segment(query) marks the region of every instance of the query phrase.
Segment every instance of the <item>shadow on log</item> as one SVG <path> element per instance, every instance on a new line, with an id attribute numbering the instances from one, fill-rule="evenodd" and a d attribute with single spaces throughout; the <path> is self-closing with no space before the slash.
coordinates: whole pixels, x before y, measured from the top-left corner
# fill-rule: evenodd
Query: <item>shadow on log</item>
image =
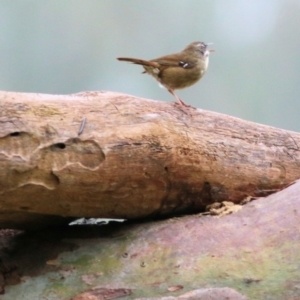
<path id="1" fill-rule="evenodd" d="M 0 227 L 5 228 L 38 228 L 49 225 L 60 224 L 74 218 L 84 217 L 137 219 L 148 217 L 152 218 L 190 212 L 201 212 L 207 205 L 215 202 L 230 201 L 238 203 L 248 196 L 257 197 L 266 195 L 284 187 L 300 177 L 300 134 L 249 122 L 221 114 L 190 108 L 184 108 L 176 104 L 152 101 L 110 92 L 89 92 L 65 96 L 0 92 Z M 83 119 L 86 123 L 82 129 Z"/>

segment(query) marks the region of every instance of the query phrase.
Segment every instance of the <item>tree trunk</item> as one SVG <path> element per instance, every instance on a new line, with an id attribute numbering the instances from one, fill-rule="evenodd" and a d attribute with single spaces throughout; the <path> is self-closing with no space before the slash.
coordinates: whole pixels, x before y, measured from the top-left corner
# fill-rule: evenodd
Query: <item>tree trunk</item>
<path id="1" fill-rule="evenodd" d="M 279 189 L 300 177 L 300 134 L 257 124 L 220 114 L 163 102 L 152 101 L 110 92 L 89 92 L 65 96 L 0 92 L 0 226 L 14 228 L 36 227 L 58 223 L 69 217 L 98 217 L 131 219 L 199 211 L 209 204 L 226 200 L 237 203 L 249 196 L 262 196 Z"/>

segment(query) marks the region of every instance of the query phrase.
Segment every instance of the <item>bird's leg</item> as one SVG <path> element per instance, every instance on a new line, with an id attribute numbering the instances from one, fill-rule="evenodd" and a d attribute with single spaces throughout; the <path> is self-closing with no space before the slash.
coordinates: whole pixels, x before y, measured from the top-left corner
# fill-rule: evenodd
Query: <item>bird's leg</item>
<path id="1" fill-rule="evenodd" d="M 188 105 L 184 102 L 176 95 L 172 89 L 168 89 L 169 92 L 176 98 L 179 103 L 179 104 L 184 106 L 188 107 L 191 105 Z"/>

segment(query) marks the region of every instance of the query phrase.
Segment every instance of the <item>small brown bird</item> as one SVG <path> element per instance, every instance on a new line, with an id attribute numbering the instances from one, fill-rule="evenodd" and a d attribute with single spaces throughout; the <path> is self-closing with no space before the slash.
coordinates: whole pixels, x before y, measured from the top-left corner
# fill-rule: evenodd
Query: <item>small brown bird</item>
<path id="1" fill-rule="evenodd" d="M 126 61 L 141 65 L 144 67 L 145 71 L 143 72 L 151 75 L 175 97 L 181 105 L 188 106 L 175 94 L 174 90 L 188 87 L 196 83 L 204 74 L 207 69 L 209 61 L 209 56 L 210 52 L 214 52 L 214 50 L 208 50 L 206 46 L 210 45 L 203 42 L 195 42 L 190 44 L 182 51 L 178 53 L 164 56 L 156 59 L 153 59 L 149 61 L 140 59 L 122 57 L 116 58 L 121 61 Z"/>

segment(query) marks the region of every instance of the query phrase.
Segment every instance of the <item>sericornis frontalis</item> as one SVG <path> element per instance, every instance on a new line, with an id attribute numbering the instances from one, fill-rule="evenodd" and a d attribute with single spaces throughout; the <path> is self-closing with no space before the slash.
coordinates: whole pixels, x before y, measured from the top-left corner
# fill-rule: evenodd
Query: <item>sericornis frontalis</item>
<path id="1" fill-rule="evenodd" d="M 173 54 L 160 57 L 156 59 L 148 60 L 150 61 L 134 58 L 120 57 L 116 59 L 122 61 L 126 61 L 141 65 L 144 67 L 145 71 L 143 72 L 151 75 L 175 97 L 181 105 L 187 106 L 174 92 L 174 90 L 188 87 L 194 84 L 202 78 L 207 69 L 209 61 L 209 54 L 215 50 L 208 50 L 206 46 L 210 45 L 203 42 L 193 42 L 186 47 L 183 51 Z"/>

